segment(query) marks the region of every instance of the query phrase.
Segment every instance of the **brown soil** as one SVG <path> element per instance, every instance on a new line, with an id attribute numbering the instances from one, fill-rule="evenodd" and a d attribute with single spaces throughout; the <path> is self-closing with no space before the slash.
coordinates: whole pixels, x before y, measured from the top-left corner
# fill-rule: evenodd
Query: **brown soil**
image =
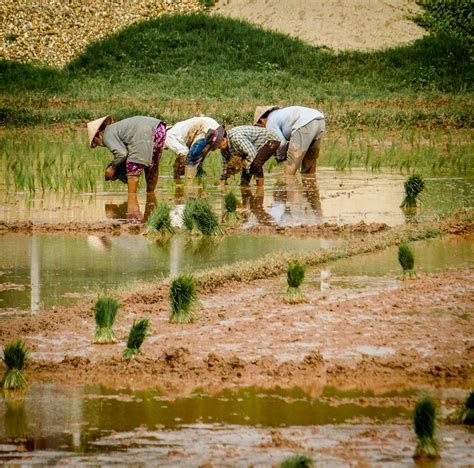
<path id="1" fill-rule="evenodd" d="M 372 50 L 400 45 L 420 38 L 427 33 L 409 18 L 421 11 L 415 0 L 392 0 L 388 1 L 366 0 L 353 0 L 346 2 L 339 0 L 328 0 L 323 2 L 292 0 L 219 0 L 213 11 L 218 14 L 248 21 L 276 31 L 296 37 L 316 46 L 324 46 L 337 50 Z"/>
<path id="2" fill-rule="evenodd" d="M 91 343 L 94 327 L 91 302 L 45 311 L 36 316 L 10 318 L 0 321 L 0 341 L 4 343 L 22 336 L 33 351 L 26 375 L 31 382 L 49 380 L 76 385 L 99 382 L 114 387 L 137 387 L 160 386 L 169 391 L 180 391 L 198 386 L 213 387 L 256 384 L 264 386 L 298 385 L 315 394 L 326 384 L 348 387 L 387 389 L 424 384 L 472 386 L 474 382 L 472 364 L 474 356 L 472 315 L 474 294 L 474 269 L 461 269 L 435 274 L 423 274 L 412 280 L 403 281 L 396 277 L 388 277 L 361 289 L 356 283 L 321 291 L 314 286 L 319 276 L 319 268 L 308 269 L 303 287 L 307 302 L 295 305 L 285 304 L 286 275 L 248 281 L 219 281 L 216 287 L 208 288 L 205 280 L 201 281 L 199 317 L 192 325 L 169 324 L 168 282 L 164 281 L 121 295 L 122 306 L 115 327 L 121 342 L 111 345 L 95 345 Z M 121 356 L 132 320 L 145 317 L 151 320 L 151 330 L 143 346 L 144 354 L 127 362 Z M 473 232 L 472 222 L 456 219 L 443 227 L 445 232 Z M 354 252 L 371 243 L 375 246 L 388 233 L 380 232 L 354 241 Z"/>

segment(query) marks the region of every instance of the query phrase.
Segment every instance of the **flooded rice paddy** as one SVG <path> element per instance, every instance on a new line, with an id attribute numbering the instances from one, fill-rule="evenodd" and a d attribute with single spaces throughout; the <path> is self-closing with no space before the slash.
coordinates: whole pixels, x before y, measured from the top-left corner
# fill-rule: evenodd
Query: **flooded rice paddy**
<path id="1" fill-rule="evenodd" d="M 393 226 L 405 223 L 407 218 L 400 208 L 404 195 L 404 184 L 406 176 L 390 172 L 373 172 L 361 169 L 343 172 L 321 167 L 316 180 L 294 180 L 290 182 L 283 182 L 281 173 L 273 173 L 266 177 L 264 191 L 258 191 L 254 188 L 241 190 L 236 179 L 232 179 L 228 189 L 233 189 L 239 201 L 239 209 L 248 215 L 244 226 L 259 225 L 290 226 L 307 225 L 317 225 L 325 223 L 350 224 L 362 221 L 369 223 L 384 223 Z M 147 218 L 149 202 L 144 194 L 139 194 L 137 201 L 129 201 L 122 185 L 115 183 L 111 188 L 120 192 L 77 193 L 65 194 L 51 192 L 30 194 L 0 192 L 0 219 L 7 221 L 30 220 L 37 223 L 50 222 L 90 222 L 120 220 L 139 217 Z M 457 177 L 427 177 L 423 199 L 416 213 L 416 219 L 423 220 L 435 218 L 445 213 L 474 206 L 474 179 L 469 176 Z M 182 185 L 176 185 L 169 179 L 160 180 L 157 191 L 157 200 L 164 200 L 172 205 L 177 220 L 185 201 Z M 216 185 L 216 179 L 204 180 L 199 194 L 206 197 L 217 212 L 222 211 L 223 197 Z"/>
<path id="2" fill-rule="evenodd" d="M 21 236 L 10 234 L 0 236 L 0 249 L 3 253 L 0 262 L 0 311 L 3 315 L 22 312 L 35 312 L 54 306 L 71 304 L 86 296 L 94 295 L 103 290 L 131 288 L 136 283 L 227 264 L 242 260 L 252 260 L 275 252 L 305 252 L 331 248 L 341 244 L 341 240 L 318 238 L 294 239 L 286 237 L 238 234 L 216 238 L 190 239 L 183 235 L 176 235 L 165 244 L 148 240 L 142 236 L 81 236 L 75 237 L 43 235 Z M 357 280 L 361 287 L 369 282 L 368 277 L 380 277 L 379 282 L 384 278 L 401 274 L 395 247 L 380 252 L 341 260 L 325 265 L 319 283 L 309 280 L 308 284 L 323 288 L 325 284 L 344 285 L 347 277 Z M 417 260 L 416 271 L 431 273 L 451 268 L 472 267 L 474 262 L 473 237 L 453 238 L 447 236 L 442 239 L 434 239 L 412 243 Z"/>
<path id="3" fill-rule="evenodd" d="M 165 244 L 149 240 L 142 236 L 81 236 L 77 237 L 42 235 L 23 236 L 10 234 L 0 236 L 0 249 L 3 253 L 0 262 L 0 286 L 0 309 L 12 308 L 36 311 L 56 305 L 68 305 L 84 295 L 96 293 L 101 290 L 129 286 L 138 281 L 148 281 L 178 274 L 232 263 L 236 261 L 257 259 L 267 254 L 282 251 L 302 252 L 332 247 L 341 243 L 335 239 L 314 238 L 294 239 L 275 236 L 262 236 L 239 234 L 217 238 L 191 239 L 184 235 L 176 235 Z"/>
<path id="4" fill-rule="evenodd" d="M 0 401 L 0 463 L 75 464 L 156 463 L 167 465 L 197 466 L 205 462 L 229 466 L 254 464 L 258 466 L 268 466 L 300 450 L 310 440 L 315 460 L 343 466 L 343 460 L 335 447 L 346 444 L 352 438 L 364 438 L 365 459 L 377 462 L 411 464 L 412 441 L 409 436 L 410 407 L 416 398 L 429 394 L 440 400 L 465 396 L 465 391 L 460 389 L 443 390 L 430 388 L 380 392 L 351 390 L 341 391 L 331 387 L 323 387 L 315 397 L 296 387 L 292 389 L 247 387 L 236 389 L 226 389 L 211 393 L 198 389 L 190 393 L 174 397 L 165 396 L 159 389 L 137 391 L 127 390 L 113 390 L 99 386 L 70 389 L 47 384 L 32 384 L 25 397 Z M 466 460 L 468 450 L 473 446 L 472 433 L 464 429 L 452 427 L 443 431 L 444 462 Z M 404 450 L 394 451 L 390 441 L 403 446 Z M 471 439 L 471 444 L 460 443 L 460 438 Z"/>

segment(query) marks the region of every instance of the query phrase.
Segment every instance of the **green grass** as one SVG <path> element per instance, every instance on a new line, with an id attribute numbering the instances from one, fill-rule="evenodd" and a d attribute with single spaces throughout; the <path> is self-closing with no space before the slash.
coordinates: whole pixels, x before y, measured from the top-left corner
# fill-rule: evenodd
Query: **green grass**
<path id="1" fill-rule="evenodd" d="M 106 148 L 88 149 L 85 127 L 87 121 L 109 113 L 116 120 L 138 114 L 153 115 L 171 123 L 203 113 L 213 117 L 230 127 L 251 122 L 256 104 L 305 105 L 321 109 L 327 115 L 327 128 L 318 164 L 344 170 L 360 166 L 376 172 L 385 167 L 405 173 L 465 173 L 474 170 L 472 130 L 473 70 L 469 55 L 470 47 L 464 40 L 438 35 L 425 37 L 409 45 L 373 52 L 336 52 L 324 47 L 313 47 L 299 40 L 240 21 L 202 13 L 165 16 L 135 24 L 92 44 L 62 69 L 0 60 L 0 161 L 4 183 L 8 191 L 40 191 L 87 192 L 124 188 L 120 182 L 105 183 L 102 172 L 113 156 Z M 206 177 L 219 177 L 221 156 L 215 151 L 205 159 Z M 161 164 L 167 174 L 171 155 L 165 150 Z"/>
<path id="2" fill-rule="evenodd" d="M 374 52 L 348 52 L 336 53 L 324 47 L 313 47 L 301 41 L 236 20 L 204 14 L 188 14 L 161 17 L 133 25 L 90 46 L 63 69 L 0 60 L 0 121 L 5 125 L 31 125 L 61 122 L 82 122 L 110 112 L 116 120 L 136 114 L 154 115 L 172 122 L 200 113 L 209 114 L 229 125 L 250 122 L 256 104 L 276 102 L 280 104 L 304 104 L 318 107 L 329 115 L 328 123 L 338 128 L 359 128 L 364 125 L 382 128 L 400 128 L 409 125 L 472 127 L 472 70 L 467 45 L 453 38 L 426 37 L 406 46 Z"/>

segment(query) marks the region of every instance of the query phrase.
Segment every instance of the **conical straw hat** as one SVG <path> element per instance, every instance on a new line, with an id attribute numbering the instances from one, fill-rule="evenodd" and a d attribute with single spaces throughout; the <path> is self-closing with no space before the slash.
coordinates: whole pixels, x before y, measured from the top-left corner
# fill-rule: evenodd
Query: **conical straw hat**
<path id="1" fill-rule="evenodd" d="M 92 146 L 92 142 L 97 133 L 104 122 L 108 125 L 112 122 L 112 118 L 109 116 L 105 116 L 100 118 L 93 121 L 87 123 L 87 127 L 89 140 L 89 145 Z"/>
<path id="2" fill-rule="evenodd" d="M 258 122 L 264 115 L 269 113 L 274 110 L 279 109 L 279 107 L 277 106 L 257 106 L 255 111 L 253 125 L 256 125 Z"/>

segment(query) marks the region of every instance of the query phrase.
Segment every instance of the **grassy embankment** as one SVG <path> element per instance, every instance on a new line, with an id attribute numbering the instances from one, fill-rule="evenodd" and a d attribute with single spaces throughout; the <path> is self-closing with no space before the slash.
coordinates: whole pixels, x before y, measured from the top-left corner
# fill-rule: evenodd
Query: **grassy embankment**
<path id="1" fill-rule="evenodd" d="M 135 25 L 90 46 L 63 69 L 0 60 L 0 123 L 3 127 L 0 149 L 2 154 L 8 153 L 10 161 L 19 160 L 16 170 L 4 162 L 4 174 L 8 173 L 10 186 L 15 186 L 15 172 L 26 172 L 32 160 L 41 159 L 29 181 L 25 174 L 24 188 L 56 188 L 47 182 L 54 169 L 44 168 L 44 144 L 56 155 L 55 146 L 66 145 L 66 153 L 74 152 L 83 177 L 94 190 L 93 176 L 98 168 L 90 165 L 90 151 L 85 147 L 85 121 L 110 113 L 116 120 L 138 114 L 154 115 L 171 123 L 201 113 L 212 116 L 229 126 L 250 123 L 256 104 L 277 103 L 281 105 L 300 104 L 319 108 L 326 113 L 328 129 L 321 163 L 343 168 L 356 165 L 377 169 L 386 165 L 405 170 L 425 166 L 430 170 L 448 169 L 463 172 L 472 168 L 468 154 L 472 147 L 472 69 L 468 47 L 456 39 L 427 37 L 407 46 L 372 53 L 350 52 L 337 54 L 326 48 L 309 46 L 298 40 L 235 20 L 199 14 L 162 17 Z M 83 190 L 69 182 L 79 172 L 72 170 L 60 189 Z M 46 133 L 42 128 L 53 124 L 62 129 Z M 108 156 L 104 150 L 99 159 L 101 165 Z M 18 127 L 29 131 L 18 138 Z M 64 174 L 64 167 L 54 170 Z"/>

